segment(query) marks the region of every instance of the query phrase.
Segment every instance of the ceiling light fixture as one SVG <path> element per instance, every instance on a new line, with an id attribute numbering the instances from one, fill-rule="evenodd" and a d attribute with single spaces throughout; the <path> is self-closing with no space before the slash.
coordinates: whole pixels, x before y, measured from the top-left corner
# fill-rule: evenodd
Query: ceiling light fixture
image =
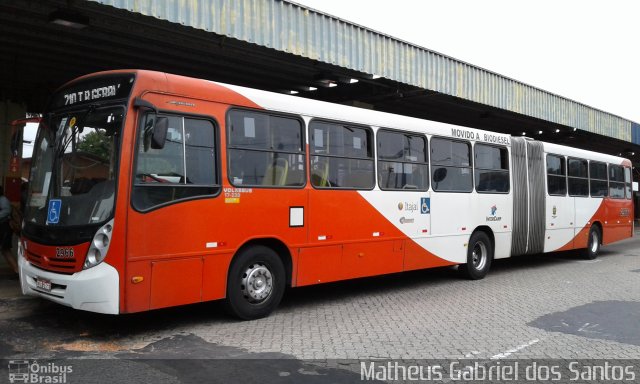
<path id="1" fill-rule="evenodd" d="M 49 23 L 55 24 L 70 28 L 77 29 L 81 29 L 86 28 L 89 24 L 89 18 L 79 13 L 67 10 L 56 10 L 49 15 Z"/>

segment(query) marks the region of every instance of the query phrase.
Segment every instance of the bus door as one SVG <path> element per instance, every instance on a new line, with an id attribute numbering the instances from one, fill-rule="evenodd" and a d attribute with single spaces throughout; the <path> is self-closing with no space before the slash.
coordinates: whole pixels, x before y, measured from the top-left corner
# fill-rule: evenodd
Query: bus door
<path id="1" fill-rule="evenodd" d="M 546 206 L 546 234 L 544 251 L 549 252 L 557 250 L 561 248 L 572 249 L 573 244 L 575 221 L 575 197 L 569 196 L 567 189 L 567 176 L 566 157 L 549 153 L 546 157 L 547 171 L 547 188 L 548 192 Z"/>
<path id="2" fill-rule="evenodd" d="M 203 273 L 213 259 L 209 256 L 219 251 L 222 240 L 218 233 L 224 219 L 221 215 L 222 202 L 219 169 L 219 128 L 215 119 L 178 112 L 158 115 L 141 107 L 133 141 L 133 170 L 130 206 L 130 211 L 127 217 L 127 239 L 126 312 L 132 312 L 197 302 L 203 299 Z M 167 105 L 166 101 L 153 96 L 149 99 L 156 105 Z M 155 127 L 164 127 L 164 135 L 157 134 Z M 199 102 L 201 109 L 207 106 Z"/>

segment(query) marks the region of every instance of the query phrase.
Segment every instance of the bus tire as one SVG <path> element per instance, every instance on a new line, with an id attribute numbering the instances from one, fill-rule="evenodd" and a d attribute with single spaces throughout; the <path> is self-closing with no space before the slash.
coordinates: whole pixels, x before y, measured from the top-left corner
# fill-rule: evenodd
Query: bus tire
<path id="1" fill-rule="evenodd" d="M 233 315 L 244 320 L 256 319 L 268 316 L 279 304 L 284 293 L 286 280 L 285 271 L 282 261 L 275 251 L 265 246 L 257 245 L 244 250 L 232 261 L 227 281 L 227 292 L 226 303 L 228 311 Z"/>
<path id="2" fill-rule="evenodd" d="M 598 226 L 594 225 L 590 229 L 588 239 L 587 248 L 582 250 L 582 256 L 584 259 L 591 260 L 595 259 L 598 255 L 600 248 L 602 237 L 601 232 Z"/>
<path id="3" fill-rule="evenodd" d="M 473 232 L 468 244 L 467 259 L 467 263 L 459 265 L 458 269 L 464 277 L 473 280 L 478 280 L 484 278 L 487 274 L 490 268 L 493 257 L 493 249 L 492 244 L 487 234 L 481 231 Z"/>

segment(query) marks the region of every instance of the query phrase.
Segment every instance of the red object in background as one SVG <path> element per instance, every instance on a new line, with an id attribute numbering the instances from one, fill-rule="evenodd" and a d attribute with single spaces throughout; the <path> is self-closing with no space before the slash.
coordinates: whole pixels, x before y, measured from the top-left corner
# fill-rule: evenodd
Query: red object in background
<path id="1" fill-rule="evenodd" d="M 10 168 L 9 172 L 12 174 L 18 174 L 19 170 L 19 157 L 15 156 L 12 156 L 10 160 L 10 164 L 9 168 Z"/>
<path id="2" fill-rule="evenodd" d="M 20 203 L 21 181 L 21 177 L 6 177 L 3 184 L 5 196 L 9 199 L 10 202 L 16 203 Z"/>

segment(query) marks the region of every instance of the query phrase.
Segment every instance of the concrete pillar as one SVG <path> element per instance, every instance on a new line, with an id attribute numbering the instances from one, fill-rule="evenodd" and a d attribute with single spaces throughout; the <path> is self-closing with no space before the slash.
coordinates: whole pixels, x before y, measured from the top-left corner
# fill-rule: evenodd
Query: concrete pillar
<path id="1" fill-rule="evenodd" d="M 26 106 L 24 105 L 5 100 L 0 100 L 0 183 L 4 185 L 4 180 L 9 170 L 9 163 L 11 155 L 10 147 L 11 133 L 11 121 L 18 119 L 22 119 L 26 117 Z"/>

